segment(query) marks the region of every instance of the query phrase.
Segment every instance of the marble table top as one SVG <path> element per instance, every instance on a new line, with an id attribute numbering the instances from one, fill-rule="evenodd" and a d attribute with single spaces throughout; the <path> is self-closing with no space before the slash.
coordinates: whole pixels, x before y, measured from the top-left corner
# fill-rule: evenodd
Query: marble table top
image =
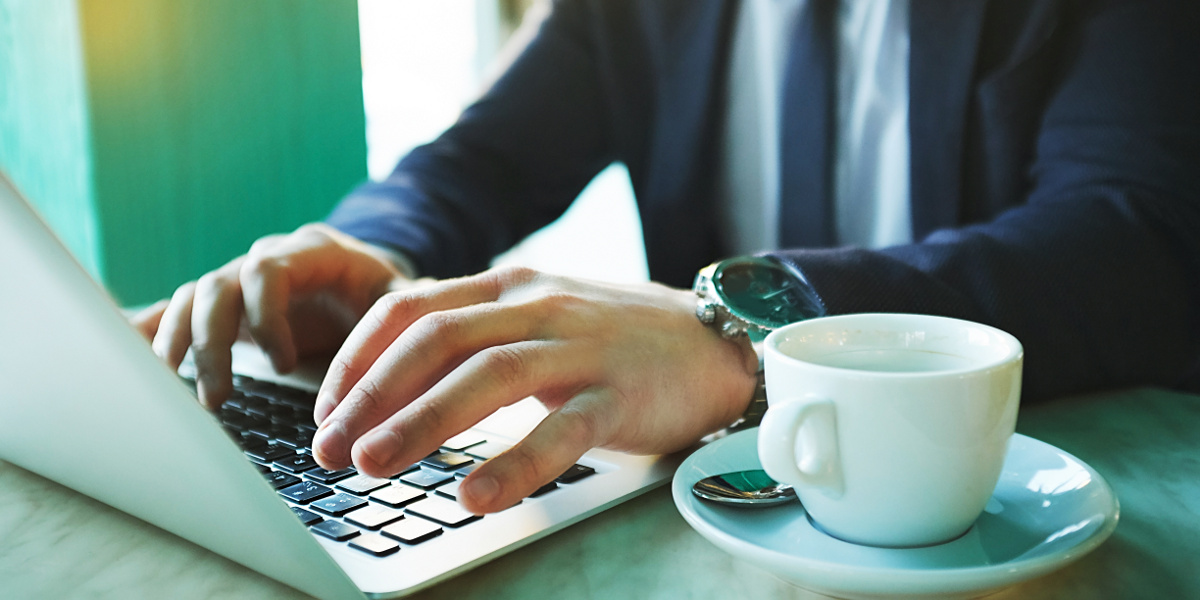
<path id="1" fill-rule="evenodd" d="M 993 595 L 997 599 L 1086 598 L 1200 598 L 1200 396 L 1144 389 L 1063 399 L 1022 409 L 1018 431 L 1073 453 L 1103 474 L 1120 497 L 1121 521 L 1113 536 L 1096 551 L 1062 570 Z M 161 530 L 6 462 L 0 462 L 0 597 L 21 599 L 96 598 L 252 599 L 305 598 L 303 594 Z M 458 599 L 543 597 L 549 592 L 557 598 L 818 598 L 815 594 L 791 586 L 752 565 L 730 557 L 694 533 L 677 513 L 665 486 L 412 597 L 419 600 L 452 597 Z"/>

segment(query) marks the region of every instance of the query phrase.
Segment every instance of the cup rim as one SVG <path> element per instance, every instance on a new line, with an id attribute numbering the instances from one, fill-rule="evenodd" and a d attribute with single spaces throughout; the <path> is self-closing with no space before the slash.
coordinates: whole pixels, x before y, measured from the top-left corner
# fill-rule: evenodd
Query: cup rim
<path id="1" fill-rule="evenodd" d="M 846 314 L 813 318 L 789 324 L 772 331 L 764 341 L 765 352 L 775 359 L 820 371 L 826 370 L 840 374 L 856 373 L 878 379 L 906 379 L 965 375 L 989 371 L 1010 364 L 1023 361 L 1023 345 L 1015 336 L 1001 329 L 974 321 L 934 315 L 911 313 L 851 313 Z M 995 358 L 974 363 L 967 367 L 939 370 L 915 371 L 879 371 L 856 369 L 826 365 L 795 357 L 780 350 L 779 345 L 789 332 L 844 321 L 869 323 L 874 322 L 890 323 L 901 319 L 930 321 L 982 329 L 1003 340 L 1009 351 Z"/>

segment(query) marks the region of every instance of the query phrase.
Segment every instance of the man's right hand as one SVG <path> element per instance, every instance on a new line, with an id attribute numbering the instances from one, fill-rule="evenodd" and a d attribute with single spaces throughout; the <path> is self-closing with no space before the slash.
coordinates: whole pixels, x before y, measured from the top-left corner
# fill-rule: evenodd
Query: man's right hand
<path id="1" fill-rule="evenodd" d="M 300 356 L 333 355 L 358 321 L 381 295 L 412 283 L 396 267 L 385 252 L 323 224 L 307 224 L 289 234 L 267 236 L 255 242 L 248 253 L 201 277 L 178 288 L 170 299 L 160 301 L 136 315 L 131 322 L 151 341 L 154 350 L 173 370 L 178 368 L 190 346 L 197 371 L 197 392 L 202 403 L 211 410 L 220 406 L 232 391 L 231 346 L 240 336 L 247 335 L 263 349 L 277 371 L 284 373 L 294 368 Z"/>

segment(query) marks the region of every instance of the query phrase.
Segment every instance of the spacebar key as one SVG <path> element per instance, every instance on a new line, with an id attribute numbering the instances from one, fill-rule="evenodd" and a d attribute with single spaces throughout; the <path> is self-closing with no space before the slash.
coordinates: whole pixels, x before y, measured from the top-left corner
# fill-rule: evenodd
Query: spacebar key
<path id="1" fill-rule="evenodd" d="M 427 498 L 405 506 L 406 511 L 450 527 L 458 527 L 481 518 L 481 516 L 470 513 L 459 506 L 456 502 L 434 497 Z"/>

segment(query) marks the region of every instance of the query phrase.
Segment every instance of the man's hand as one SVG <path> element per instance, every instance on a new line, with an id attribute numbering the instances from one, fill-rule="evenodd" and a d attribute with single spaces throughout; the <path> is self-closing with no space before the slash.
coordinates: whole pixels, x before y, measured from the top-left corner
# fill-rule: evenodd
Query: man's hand
<path id="1" fill-rule="evenodd" d="M 372 304 L 390 289 L 401 287 L 407 282 L 382 251 L 323 224 L 304 225 L 291 234 L 267 236 L 255 242 L 248 253 L 201 277 L 178 288 L 171 298 L 147 308 L 131 320 L 151 342 L 155 352 L 176 370 L 190 346 L 197 369 L 198 394 L 203 404 L 211 409 L 219 407 L 232 390 L 231 346 L 245 332 L 265 351 L 277 371 L 287 372 L 296 366 L 298 357 L 333 353 Z"/>
<path id="2" fill-rule="evenodd" d="M 443 441 L 470 427 L 499 408 L 533 395 L 552 411 L 523 441 L 471 473 L 462 484 L 464 506 L 480 514 L 507 508 L 563 472 L 591 447 L 641 453 L 662 453 L 681 449 L 736 419 L 752 395 L 758 362 L 748 344 L 730 343 L 695 319 L 693 293 L 656 284 L 612 285 L 551 276 L 520 268 L 499 270 L 386 295 L 371 308 L 337 354 L 318 395 L 315 416 L 320 425 L 314 444 L 314 456 L 323 467 L 334 469 L 354 464 L 364 473 L 385 478 L 435 451 Z"/>

